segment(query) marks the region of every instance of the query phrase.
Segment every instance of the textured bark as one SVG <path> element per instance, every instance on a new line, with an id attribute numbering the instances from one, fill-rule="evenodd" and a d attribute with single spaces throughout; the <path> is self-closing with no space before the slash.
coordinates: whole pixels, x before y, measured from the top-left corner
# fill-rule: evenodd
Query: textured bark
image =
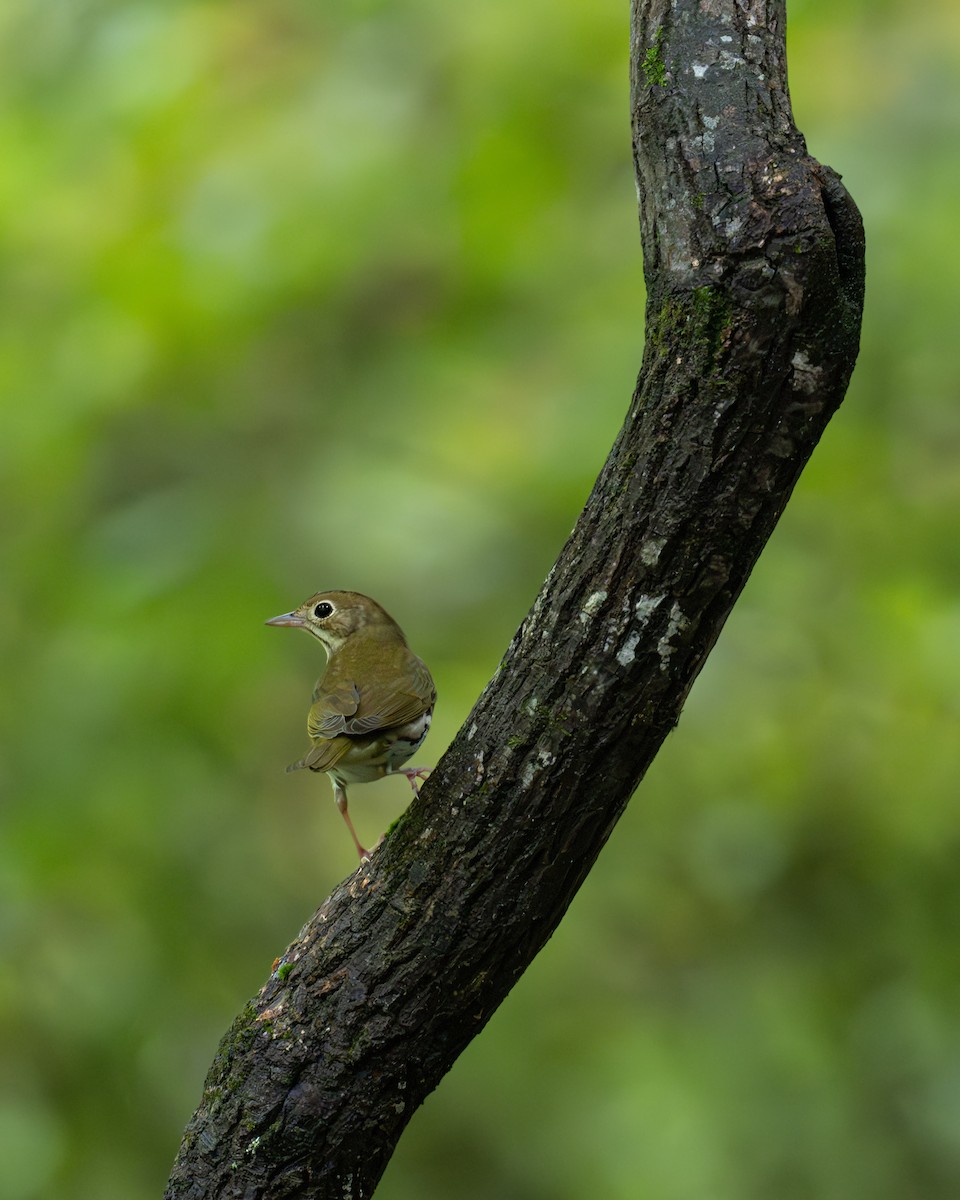
<path id="1" fill-rule="evenodd" d="M 812 159 L 792 122 L 786 79 L 783 3 L 770 0 L 634 0 L 631 45 L 634 141 L 648 298 L 645 359 L 625 424 L 574 531 L 496 673 L 420 796 L 377 853 L 326 900 L 222 1042 L 168 1184 L 167 1198 L 369 1197 L 409 1117 L 491 1015 L 556 926 L 681 709 L 686 695 L 850 378 L 858 347 L 863 280 L 863 237 L 858 212 L 834 173 Z"/>

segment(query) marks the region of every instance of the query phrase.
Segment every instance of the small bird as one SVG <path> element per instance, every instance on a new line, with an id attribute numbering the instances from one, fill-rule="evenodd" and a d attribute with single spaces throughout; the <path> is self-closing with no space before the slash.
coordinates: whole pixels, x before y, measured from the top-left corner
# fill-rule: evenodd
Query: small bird
<path id="1" fill-rule="evenodd" d="M 348 827 L 361 860 L 371 856 L 360 843 L 348 811 L 346 784 L 371 781 L 392 774 L 404 774 L 416 795 L 419 781 L 429 775 L 429 769 L 402 766 L 420 747 L 430 727 L 436 696 L 435 684 L 427 667 L 409 648 L 402 630 L 380 605 L 365 595 L 348 591 L 325 591 L 312 596 L 294 610 L 267 620 L 265 624 L 305 629 L 322 643 L 327 655 L 326 667 L 314 688 L 306 726 L 312 745 L 302 759 L 288 767 L 288 771 L 305 768 L 331 776 L 335 801 Z"/>

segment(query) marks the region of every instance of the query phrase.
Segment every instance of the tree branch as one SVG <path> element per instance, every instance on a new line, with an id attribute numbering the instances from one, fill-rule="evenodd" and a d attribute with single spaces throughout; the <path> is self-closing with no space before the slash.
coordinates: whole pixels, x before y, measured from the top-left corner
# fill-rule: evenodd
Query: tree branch
<path id="1" fill-rule="evenodd" d="M 222 1042 L 168 1184 L 167 1198 L 370 1197 L 411 1114 L 492 1014 L 558 923 L 664 738 L 848 382 L 857 353 L 863 286 L 863 235 L 858 212 L 834 173 L 810 158 L 792 119 L 786 80 L 783 3 L 778 0 L 633 0 L 631 45 L 633 132 L 648 299 L 644 361 L 625 424 L 574 530 L 497 672 L 423 791 L 379 851 L 325 901 Z"/>

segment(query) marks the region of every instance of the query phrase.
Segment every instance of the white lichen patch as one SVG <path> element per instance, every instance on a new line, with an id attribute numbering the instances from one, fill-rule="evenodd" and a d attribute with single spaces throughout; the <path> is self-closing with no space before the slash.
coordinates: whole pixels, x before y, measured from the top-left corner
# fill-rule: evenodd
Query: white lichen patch
<path id="1" fill-rule="evenodd" d="M 794 371 L 795 383 L 799 390 L 809 393 L 813 393 L 819 390 L 822 376 L 822 369 L 814 365 L 803 350 L 798 350 L 790 361 Z"/>
<path id="2" fill-rule="evenodd" d="M 553 764 L 556 760 L 556 754 L 545 748 L 540 748 L 537 753 L 536 760 L 527 761 L 521 773 L 521 780 L 524 786 L 528 787 L 544 768 Z"/>
<path id="3" fill-rule="evenodd" d="M 704 77 L 705 74 L 708 69 L 709 64 L 696 64 L 692 64 L 692 70 L 695 77 L 699 79 Z"/>
<path id="4" fill-rule="evenodd" d="M 619 642 L 626 630 L 626 635 L 616 652 L 616 661 L 623 667 L 629 666 L 635 659 L 637 648 L 642 638 L 642 631 L 648 623 L 652 615 L 665 599 L 664 595 L 641 594 L 633 603 L 633 619 L 619 619 L 611 624 L 609 635 L 604 644 L 604 650 L 608 652 Z M 655 563 L 666 539 L 652 539 L 644 544 L 641 555 L 646 563 Z M 629 614 L 629 606 L 624 606 Z M 632 630 L 630 625 L 636 625 Z"/>
<path id="5" fill-rule="evenodd" d="M 665 599 L 664 595 L 653 596 L 644 594 L 639 597 L 634 606 L 635 617 L 641 626 L 645 626 L 653 613 Z"/>
<path id="6" fill-rule="evenodd" d="M 666 538 L 651 538 L 645 540 L 642 544 L 640 550 L 640 559 L 646 565 L 655 565 L 658 561 L 663 548 L 666 543 Z"/>
<path id="7" fill-rule="evenodd" d="M 592 593 L 584 603 L 580 609 L 579 618 L 584 625 L 588 624 L 591 619 L 599 610 L 607 598 L 608 594 L 606 590 L 599 590 Z"/>
<path id="8" fill-rule="evenodd" d="M 675 601 L 671 608 L 667 627 L 663 635 L 658 642 L 657 649 L 660 660 L 660 670 L 666 670 L 669 664 L 670 657 L 675 651 L 676 647 L 672 644 L 672 640 L 678 633 L 682 633 L 689 625 L 689 620 L 682 612 L 678 604 Z"/>
<path id="9" fill-rule="evenodd" d="M 631 664 L 635 658 L 635 651 L 641 637 L 640 632 L 632 632 L 627 638 L 615 657 L 620 665 L 625 667 Z"/>

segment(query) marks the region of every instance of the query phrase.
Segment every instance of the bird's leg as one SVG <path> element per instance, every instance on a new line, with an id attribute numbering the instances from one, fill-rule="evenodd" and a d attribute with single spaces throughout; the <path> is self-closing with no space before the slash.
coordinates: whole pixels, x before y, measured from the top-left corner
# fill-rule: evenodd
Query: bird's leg
<path id="1" fill-rule="evenodd" d="M 370 858 L 370 852 L 363 847 L 359 840 L 348 811 L 346 787 L 337 780 L 333 780 L 335 802 L 347 825 L 361 861 Z"/>
<path id="2" fill-rule="evenodd" d="M 415 796 L 419 794 L 419 785 L 417 781 L 422 779 L 425 780 L 431 773 L 431 768 L 399 768 L 394 773 L 404 775 L 410 784 Z"/>

